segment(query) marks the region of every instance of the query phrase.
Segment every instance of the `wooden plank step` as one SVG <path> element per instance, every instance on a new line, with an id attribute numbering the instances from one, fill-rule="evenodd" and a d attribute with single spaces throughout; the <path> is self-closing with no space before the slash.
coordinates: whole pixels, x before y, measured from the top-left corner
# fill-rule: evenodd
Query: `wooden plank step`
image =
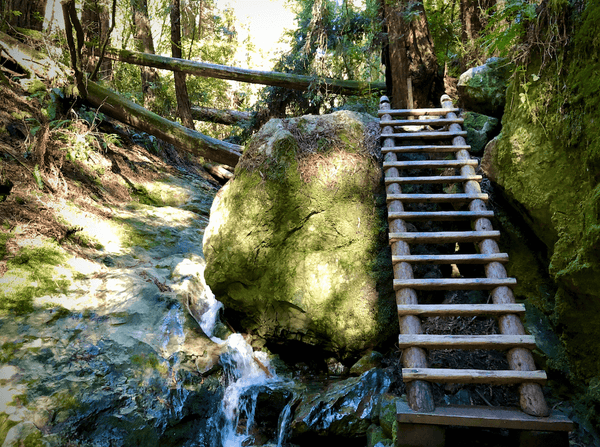
<path id="1" fill-rule="evenodd" d="M 380 138 L 388 138 L 411 139 L 431 139 L 452 138 L 460 136 L 464 137 L 468 136 L 466 131 L 424 131 L 422 132 L 413 132 L 391 133 L 382 133 Z"/>
<path id="2" fill-rule="evenodd" d="M 534 349 L 536 346 L 535 341 L 535 337 L 531 335 L 501 335 L 497 334 L 487 335 L 444 335 L 422 334 L 399 334 L 398 347 L 401 349 L 416 347 L 433 350 L 459 349 L 464 350 L 478 349 L 493 350 L 506 350 L 516 348 Z"/>
<path id="3" fill-rule="evenodd" d="M 415 116 L 438 115 L 445 115 L 449 113 L 459 113 L 461 109 L 455 108 L 451 109 L 441 108 L 422 108 L 418 109 L 401 109 L 379 110 L 377 115 L 382 116 L 388 114 L 394 116 Z"/>
<path id="4" fill-rule="evenodd" d="M 425 119 L 413 120 L 409 119 L 401 120 L 380 120 L 380 126 L 422 126 L 426 125 L 437 126 L 441 126 L 453 124 L 463 124 L 464 120 L 463 118 L 455 118 L 451 119 L 445 118 L 440 118 L 436 119 Z"/>
<path id="5" fill-rule="evenodd" d="M 508 254 L 504 253 L 498 253 L 494 254 L 460 254 L 438 255 L 414 255 L 392 256 L 392 260 L 393 264 L 404 262 L 415 264 L 486 264 L 492 262 L 497 262 L 504 263 L 508 262 Z"/>
<path id="6" fill-rule="evenodd" d="M 439 406 L 432 412 L 427 413 L 414 411 L 403 400 L 396 400 L 397 421 L 400 423 L 434 425 L 471 427 L 543 431 L 562 431 L 566 432 L 574 430 L 574 423 L 555 409 L 549 417 L 541 417 L 531 416 L 517 409 L 502 407 L 472 406 Z"/>
<path id="7" fill-rule="evenodd" d="M 394 167 L 400 169 L 413 169 L 436 168 L 456 168 L 468 165 L 471 166 L 478 166 L 478 161 L 474 159 L 468 159 L 466 160 L 428 160 L 406 161 L 392 161 L 383 163 L 383 168 L 385 169 Z"/>
<path id="8" fill-rule="evenodd" d="M 386 153 L 390 152 L 401 153 L 424 152 L 430 153 L 449 152 L 456 152 L 460 150 L 470 150 L 472 146 L 466 145 L 455 146 L 449 145 L 413 145 L 409 146 L 402 146 L 382 147 L 381 149 L 382 153 Z"/>
<path id="9" fill-rule="evenodd" d="M 394 183 L 401 184 L 432 184 L 455 183 L 470 181 L 482 181 L 482 175 L 473 175 L 471 176 L 432 176 L 410 177 L 389 177 L 385 178 L 385 183 L 390 184 Z"/>
<path id="10" fill-rule="evenodd" d="M 456 383 L 479 384 L 504 385 L 526 383 L 538 383 L 542 385 L 546 383 L 547 379 L 546 372 L 541 370 L 533 371 L 499 370 L 492 371 L 488 370 L 460 369 L 420 368 L 402 368 L 402 378 L 404 382 L 416 380 L 424 380 L 437 383 Z"/>
<path id="11" fill-rule="evenodd" d="M 485 239 L 500 239 L 500 232 L 495 230 L 490 231 L 464 231 L 442 232 L 399 232 L 389 233 L 389 242 L 402 241 L 409 243 L 433 243 L 476 242 Z"/>
<path id="12" fill-rule="evenodd" d="M 473 194 L 461 193 L 455 194 L 387 194 L 387 201 L 399 200 L 408 203 L 423 203 L 464 202 L 477 199 L 487 201 L 488 199 L 488 195 L 484 193 Z"/>
<path id="13" fill-rule="evenodd" d="M 444 316 L 444 317 L 467 316 L 478 316 L 483 315 L 494 316 L 510 314 L 525 314 L 525 304 L 431 304 L 427 305 L 397 305 L 399 316 L 413 315 L 421 317 Z"/>
<path id="14" fill-rule="evenodd" d="M 406 211 L 402 212 L 388 212 L 388 220 L 399 219 L 407 221 L 426 221 L 430 220 L 439 221 L 449 221 L 465 219 L 488 218 L 492 218 L 494 215 L 493 211 L 489 210 L 483 211 L 445 211 L 423 212 L 410 212 Z"/>
<path id="15" fill-rule="evenodd" d="M 504 286 L 508 287 L 512 287 L 516 286 L 517 282 L 515 278 L 503 278 L 499 279 L 489 278 L 430 278 L 426 279 L 393 279 L 394 290 L 398 290 L 402 288 L 411 288 L 415 290 L 490 290 L 495 288 Z"/>

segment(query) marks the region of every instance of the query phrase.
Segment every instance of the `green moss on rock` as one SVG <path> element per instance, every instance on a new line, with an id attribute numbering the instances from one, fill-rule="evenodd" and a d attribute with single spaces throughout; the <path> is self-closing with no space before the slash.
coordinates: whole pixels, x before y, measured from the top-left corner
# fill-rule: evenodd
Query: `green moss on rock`
<path id="1" fill-rule="evenodd" d="M 243 327 L 268 339 L 295 339 L 343 354 L 363 350 L 388 337 L 393 329 L 393 295 L 380 297 L 377 290 L 377 277 L 373 271 L 377 255 L 384 243 L 379 230 L 384 226 L 374 196 L 380 188 L 381 171 L 378 164 L 365 148 L 366 128 L 373 119 L 351 112 L 339 112 L 329 116 L 270 121 L 250 143 L 236 171 L 235 179 L 219 192 L 211 210 L 211 220 L 204 237 L 204 251 L 207 262 L 205 275 L 207 282 L 223 304 L 241 314 Z"/>
<path id="2" fill-rule="evenodd" d="M 542 56 L 532 57 L 532 62 L 514 77 L 507 94 L 507 111 L 503 118 L 503 129 L 497 145 L 493 163 L 499 185 L 540 241 L 546 245 L 550 261 L 547 267 L 547 278 L 527 279 L 527 263 L 521 255 L 511 256 L 511 262 L 520 263 L 518 277 L 520 283 L 527 283 L 523 292 L 551 323 L 561 340 L 567 360 L 558 362 L 555 367 L 568 374 L 573 388 L 589 397 L 588 416 L 596 426 L 600 419 L 591 407 L 600 405 L 597 394 L 584 392 L 600 374 L 600 324 L 594 316 L 600 313 L 600 129 L 600 79 L 596 75 L 600 70 L 600 42 L 595 31 L 600 17 L 600 4 L 585 2 L 584 13 L 579 17 L 575 16 L 572 45 L 542 66 Z M 551 284 L 544 293 L 538 293 L 533 285 L 541 281 Z M 525 281 L 519 278 L 519 274 L 525 274 Z"/>

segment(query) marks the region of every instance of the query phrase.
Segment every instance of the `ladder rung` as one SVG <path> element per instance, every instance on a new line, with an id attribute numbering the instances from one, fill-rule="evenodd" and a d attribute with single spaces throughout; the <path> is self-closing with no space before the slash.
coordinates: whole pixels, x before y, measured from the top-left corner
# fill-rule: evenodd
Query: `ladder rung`
<path id="1" fill-rule="evenodd" d="M 399 232 L 389 233 L 389 238 L 390 242 L 399 241 L 403 241 L 409 243 L 433 243 L 476 242 L 485 239 L 499 239 L 500 235 L 499 231 L 494 230 L 490 231 L 466 231 L 444 232 Z"/>
<path id="2" fill-rule="evenodd" d="M 423 152 L 430 152 L 434 153 L 441 152 L 456 152 L 460 150 L 470 150 L 472 146 L 466 145 L 461 145 L 457 146 L 449 145 L 413 145 L 411 146 L 400 146 L 382 147 L 381 149 L 382 153 L 395 152 L 400 153 Z"/>
<path id="3" fill-rule="evenodd" d="M 442 316 L 446 317 L 463 316 L 473 316 L 488 315 L 493 316 L 509 314 L 522 314 L 526 311 L 524 304 L 431 304 L 427 305 L 397 305 L 399 316 L 413 315 L 423 317 Z"/>
<path id="4" fill-rule="evenodd" d="M 504 350 L 518 347 L 532 349 L 536 347 L 535 341 L 535 337 L 531 335 L 501 335 L 497 334 L 489 335 L 443 335 L 421 334 L 401 334 L 399 337 L 399 348 L 404 349 L 412 347 L 418 347 L 426 349 L 485 349 Z"/>
<path id="5" fill-rule="evenodd" d="M 401 109 L 379 110 L 377 115 L 382 116 L 388 114 L 394 116 L 414 116 L 437 115 L 445 115 L 449 113 L 459 113 L 461 109 L 455 108 L 448 109 L 444 108 L 423 108 L 419 109 Z"/>
<path id="6" fill-rule="evenodd" d="M 452 124 L 462 124 L 465 120 L 462 118 L 454 118 L 450 119 L 446 118 L 441 118 L 437 119 L 426 119 L 412 120 L 408 119 L 404 120 L 380 120 L 380 126 L 413 126 L 417 125 L 421 126 L 423 125 L 440 126 Z"/>
<path id="7" fill-rule="evenodd" d="M 424 202 L 429 203 L 452 202 L 464 202 L 477 199 L 487 201 L 488 199 L 488 195 L 484 193 L 473 194 L 461 193 L 455 194 L 387 194 L 387 201 L 399 200 L 407 203 Z"/>
<path id="8" fill-rule="evenodd" d="M 446 211 L 424 212 L 388 212 L 388 220 L 399 219 L 410 221 L 425 221 L 429 220 L 442 221 L 447 221 L 464 219 L 483 218 L 490 218 L 494 216 L 493 211 L 489 210 L 483 211 Z"/>
<path id="9" fill-rule="evenodd" d="M 460 136 L 467 137 L 467 131 L 424 131 L 422 132 L 413 132 L 391 133 L 382 133 L 380 138 L 390 138 L 411 139 L 415 139 L 420 138 L 429 139 L 452 138 Z"/>
<path id="10" fill-rule="evenodd" d="M 482 175 L 473 175 L 471 176 L 433 176 L 411 177 L 389 177 L 385 178 L 385 183 L 388 184 L 394 183 L 403 184 L 421 184 L 429 183 L 427 184 L 448 183 L 456 183 L 470 181 L 482 181 Z"/>
<path id="11" fill-rule="evenodd" d="M 439 255 L 414 255 L 392 256 L 392 262 L 396 264 L 401 262 L 405 262 L 413 264 L 486 264 L 492 262 L 499 262 L 503 263 L 508 262 L 508 254 L 504 253 L 497 253 L 495 254 L 461 254 Z"/>
<path id="12" fill-rule="evenodd" d="M 489 290 L 503 286 L 512 287 L 516 286 L 517 282 L 515 278 L 503 278 L 499 279 L 493 278 L 429 278 L 425 279 L 393 279 L 394 290 L 398 290 L 402 288 L 411 288 L 417 290 Z"/>
<path id="13" fill-rule="evenodd" d="M 451 369 L 427 368 L 402 368 L 402 378 L 404 382 L 416 380 L 424 380 L 439 383 L 464 383 L 500 385 L 526 383 L 537 383 L 544 384 L 547 380 L 546 372 L 541 370 L 533 371 L 497 370 Z"/>
<path id="14" fill-rule="evenodd" d="M 385 169 L 389 168 L 410 169 L 435 168 L 455 168 L 467 165 L 474 166 L 478 166 L 478 161 L 474 159 L 467 159 L 463 160 L 430 160 L 408 161 L 403 161 L 383 162 L 383 168 Z"/>

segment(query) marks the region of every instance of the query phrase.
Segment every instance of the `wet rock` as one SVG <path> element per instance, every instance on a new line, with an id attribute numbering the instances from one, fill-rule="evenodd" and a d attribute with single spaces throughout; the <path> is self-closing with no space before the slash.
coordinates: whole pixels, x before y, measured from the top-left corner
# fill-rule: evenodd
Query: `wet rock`
<path id="1" fill-rule="evenodd" d="M 212 295 L 203 280 L 204 262 L 201 249 L 203 229 L 207 221 L 190 211 L 168 206 L 159 207 L 141 206 L 112 212 L 125 222 L 140 222 L 137 240 L 157 242 L 133 246 L 126 240 L 114 240 L 102 251 L 90 254 L 88 259 L 72 258 L 68 265 L 78 273 L 67 293 L 36 298 L 33 311 L 25 315 L 0 317 L 0 361 L 0 404 L 12 424 L 4 445 L 42 445 L 63 446 L 69 443 L 99 446 L 177 446 L 202 444 L 201 438 L 205 435 L 209 446 L 215 430 L 210 421 L 221 404 L 223 388 L 219 379 L 221 346 L 207 337 L 194 319 L 191 309 L 208 307 Z M 189 192 L 187 202 L 210 201 L 212 196 L 203 188 L 191 188 L 188 180 L 172 179 L 170 189 L 176 183 Z"/>
<path id="2" fill-rule="evenodd" d="M 206 280 L 217 297 L 224 304 L 227 317 L 245 330 L 273 342 L 298 341 L 333 352 L 342 360 L 349 354 L 377 344 L 392 335 L 395 320 L 393 293 L 385 288 L 378 294 L 377 278 L 386 267 L 383 262 L 376 270 L 373 261 L 385 248 L 379 235 L 385 222 L 374 198 L 380 189 L 381 174 L 372 142 L 374 118 L 346 111 L 323 116 L 309 116 L 284 120 L 271 120 L 250 142 L 236 170 L 235 178 L 219 191 L 212 208 L 203 246 L 207 261 Z"/>
<path id="3" fill-rule="evenodd" d="M 365 436 L 368 428 L 377 416 L 378 403 L 381 395 L 387 391 L 392 381 L 390 372 L 382 369 L 374 369 L 358 377 L 337 382 L 331 385 L 322 392 L 312 393 L 302 396 L 291 423 L 292 441 L 294 437 L 310 434 L 322 436 L 337 436 L 348 437 Z"/>

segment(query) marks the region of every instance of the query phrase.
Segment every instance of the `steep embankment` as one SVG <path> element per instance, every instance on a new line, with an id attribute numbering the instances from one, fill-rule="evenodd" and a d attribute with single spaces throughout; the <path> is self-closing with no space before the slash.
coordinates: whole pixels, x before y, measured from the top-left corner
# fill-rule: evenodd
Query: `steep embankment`
<path id="1" fill-rule="evenodd" d="M 528 227 L 513 243 L 511 274 L 519 278 L 520 285 L 516 292 L 533 305 L 528 315 L 532 329 L 543 336 L 541 322 L 558 335 L 560 341 L 551 335 L 542 345 L 552 377 L 564 385 L 566 377 L 576 394 L 577 407 L 590 424 L 597 427 L 600 422 L 600 321 L 597 317 L 600 313 L 600 152 L 600 41 L 597 36 L 597 24 L 600 19 L 600 5 L 594 2 L 585 2 L 581 9 L 541 10 L 540 23 L 545 24 L 538 32 L 538 46 L 533 46 L 529 63 L 515 74 L 509 87 L 501 137 L 491 155 L 495 180 Z M 567 48 L 559 48 L 557 43 L 571 35 Z M 508 230 L 515 230 L 514 222 L 505 221 Z M 523 250 L 525 243 L 532 251 Z"/>

